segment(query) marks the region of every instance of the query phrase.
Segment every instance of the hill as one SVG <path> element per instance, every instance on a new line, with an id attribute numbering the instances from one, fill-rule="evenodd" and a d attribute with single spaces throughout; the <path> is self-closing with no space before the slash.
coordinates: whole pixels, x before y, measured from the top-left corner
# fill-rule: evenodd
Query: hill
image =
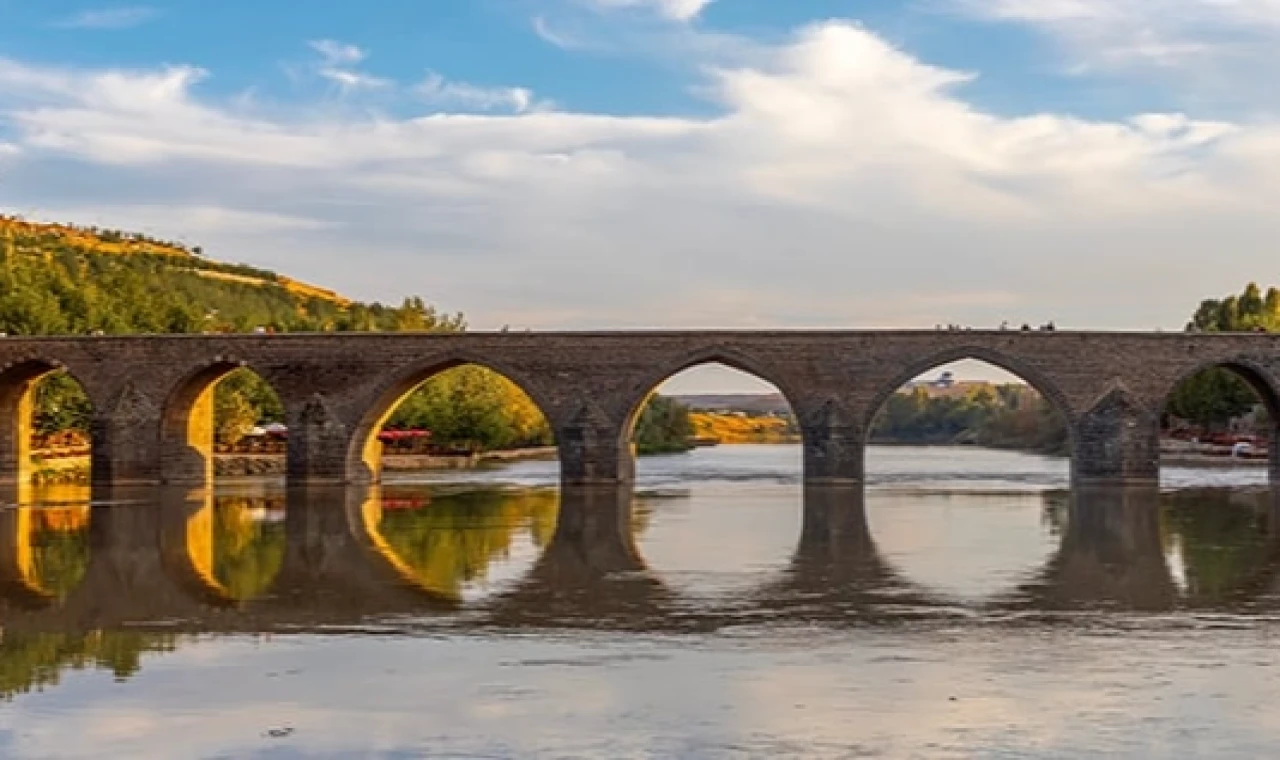
<path id="1" fill-rule="evenodd" d="M 439 315 L 417 298 L 406 299 L 400 307 L 358 303 L 331 290 L 248 265 L 228 263 L 205 257 L 201 249 L 134 233 L 29 221 L 0 214 L 0 331 L 10 334 L 241 332 L 261 328 L 277 331 L 346 330 L 411 330 L 462 329 L 462 317 Z"/>
<path id="2" fill-rule="evenodd" d="M 758 415 L 769 414 L 780 414 L 789 415 L 791 411 L 786 399 L 778 392 L 768 394 L 695 394 L 673 395 L 672 397 L 695 412 L 741 412 Z"/>

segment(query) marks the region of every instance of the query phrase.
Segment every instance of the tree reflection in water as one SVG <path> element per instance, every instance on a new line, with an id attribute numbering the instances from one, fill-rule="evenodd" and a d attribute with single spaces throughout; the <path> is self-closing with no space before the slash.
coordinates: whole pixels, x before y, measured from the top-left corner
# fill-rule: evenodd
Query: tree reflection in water
<path id="1" fill-rule="evenodd" d="M 109 670 L 117 680 L 125 680 L 139 671 L 143 653 L 174 651 L 178 639 L 177 635 L 123 631 L 94 631 L 85 633 L 6 633 L 0 640 L 0 700 L 9 700 L 20 694 L 57 685 L 63 672 L 70 669 L 79 670 L 89 668 Z"/>
<path id="2" fill-rule="evenodd" d="M 1200 605 L 1247 603 L 1262 594 L 1275 593 L 1268 586 L 1277 578 L 1277 566 L 1280 562 L 1280 536 L 1276 536 L 1271 494 L 1266 491 L 1234 491 L 1205 489 L 1174 492 L 1165 497 L 1163 548 L 1183 586 L 1182 593 L 1190 603 Z"/>
<path id="3" fill-rule="evenodd" d="M 242 601 L 256 598 L 267 592 L 282 567 L 286 548 L 286 535 L 284 527 L 284 496 L 268 497 L 219 496 L 204 516 L 210 532 L 213 576 L 231 598 Z"/>
<path id="4" fill-rule="evenodd" d="M 462 600 L 471 586 L 486 584 L 495 565 L 512 558 L 513 549 L 522 534 L 527 534 L 533 547 L 540 550 L 549 542 L 555 529 L 559 495 L 553 490 L 501 491 L 479 491 L 426 497 L 425 492 L 392 489 L 384 492 L 376 514 L 366 515 L 370 528 L 378 534 L 423 587 L 451 599 Z"/>
<path id="5" fill-rule="evenodd" d="M 88 488 L 80 486 L 45 486 L 37 489 L 24 489 L 20 505 L 0 512 L 0 583 L 26 593 L 33 604 L 55 603 L 70 594 L 83 580 L 89 561 L 89 533 L 90 513 Z"/>
<path id="6" fill-rule="evenodd" d="M 1280 536 L 1276 532 L 1276 501 L 1280 492 L 1263 490 L 1198 489 L 1161 493 L 1152 487 L 1087 488 L 1045 495 L 1044 515 L 1048 529 L 1062 539 L 1058 550 L 1044 569 L 997 605 L 1042 610 L 1081 609 L 1148 611 L 1201 608 L 1231 611 L 1242 604 L 1255 606 L 1280 593 Z"/>

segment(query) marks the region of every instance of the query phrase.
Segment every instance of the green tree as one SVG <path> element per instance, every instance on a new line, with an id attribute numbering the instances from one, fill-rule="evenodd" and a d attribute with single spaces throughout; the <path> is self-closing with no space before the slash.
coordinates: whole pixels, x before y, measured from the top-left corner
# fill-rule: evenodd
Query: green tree
<path id="1" fill-rule="evenodd" d="M 1210 431 L 1221 430 L 1232 420 L 1249 412 L 1262 402 L 1257 393 L 1239 374 L 1224 368 L 1210 368 L 1196 374 L 1182 382 L 1172 393 L 1166 407 L 1166 412 L 1195 426 Z M 1280 331 L 1280 291 L 1270 286 L 1264 294 L 1256 283 L 1248 283 L 1240 295 L 1202 301 L 1187 325 L 1188 331 L 1205 332 Z"/>
<path id="2" fill-rule="evenodd" d="M 675 399 L 655 394 L 647 401 L 636 422 L 633 434 L 633 440 L 638 454 L 676 453 L 691 450 L 694 431 L 689 408 Z"/>

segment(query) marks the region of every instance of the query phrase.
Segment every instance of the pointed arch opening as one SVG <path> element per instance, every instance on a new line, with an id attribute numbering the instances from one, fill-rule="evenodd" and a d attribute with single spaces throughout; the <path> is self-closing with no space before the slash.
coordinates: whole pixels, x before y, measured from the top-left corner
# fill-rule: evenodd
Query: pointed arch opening
<path id="1" fill-rule="evenodd" d="M 1244 478 L 1267 472 L 1275 483 L 1280 465 L 1275 449 L 1280 436 L 1280 392 L 1262 369 L 1245 360 L 1228 360 L 1200 366 L 1181 376 L 1172 386 L 1166 396 L 1160 419 L 1160 463 L 1164 477 L 1176 477 L 1179 470 L 1208 467 L 1237 469 Z"/>
<path id="2" fill-rule="evenodd" d="M 75 377 L 56 361 L 32 360 L 9 367 L 0 374 L 0 456 L 0 483 L 20 487 L 54 485 L 84 485 L 90 481 L 93 406 L 85 389 Z"/>
<path id="3" fill-rule="evenodd" d="M 179 384 L 167 400 L 162 419 L 161 440 L 161 480 L 167 484 L 190 485 L 211 484 L 217 476 L 283 475 L 288 438 L 284 407 L 278 394 L 266 379 L 242 361 L 222 360 L 194 372 Z"/>
<path id="4" fill-rule="evenodd" d="M 892 474 L 905 454 L 926 457 L 947 456 L 947 452 L 929 450 L 967 448 L 1010 451 L 1062 460 L 1057 468 L 1065 470 L 1065 459 L 1072 454 L 1073 444 L 1069 405 L 1059 391 L 1044 378 L 1004 357 L 965 352 L 933 359 L 908 369 L 877 396 L 866 431 L 869 445 L 868 473 L 873 481 L 877 474 Z"/>
<path id="5" fill-rule="evenodd" d="M 776 465 L 786 471 L 794 458 L 794 472 L 799 473 L 801 433 L 793 408 L 785 391 L 748 365 L 716 356 L 689 363 L 654 380 L 647 391 L 630 409 L 623 430 L 624 441 L 641 462 L 650 461 L 661 464 L 662 459 L 646 460 L 649 455 L 687 454 L 718 447 L 787 447 L 780 451 L 759 449 L 749 452 L 760 455 L 776 454 Z M 734 448 L 733 452 L 745 455 L 750 450 Z"/>
<path id="6" fill-rule="evenodd" d="M 1073 443 L 1068 404 L 1049 381 L 1014 360 L 991 352 L 962 351 L 931 357 L 905 369 L 878 397 L 867 426 L 867 512 L 871 530 L 884 557 L 909 578 L 954 603 L 972 605 L 1004 592 L 1046 562 L 1058 544 L 1053 524 L 1045 519 L 1045 494 L 1069 484 Z"/>
<path id="7" fill-rule="evenodd" d="M 386 472 L 406 473 L 494 465 L 526 466 L 554 473 L 557 454 L 553 432 L 542 407 L 526 387 L 498 368 L 459 357 L 422 366 L 393 379 L 366 413 L 353 436 L 347 469 L 354 481 L 379 481 Z"/>
<path id="8" fill-rule="evenodd" d="M 759 585 L 761 569 L 782 569 L 790 558 L 803 519 L 803 450 L 800 426 L 786 389 L 763 367 L 731 355 L 703 354 L 656 378 L 630 410 L 623 437 L 635 457 L 638 520 L 634 522 L 636 546 L 645 563 L 664 588 L 688 598 L 718 599 Z M 692 553 L 690 546 L 715 547 Z"/>

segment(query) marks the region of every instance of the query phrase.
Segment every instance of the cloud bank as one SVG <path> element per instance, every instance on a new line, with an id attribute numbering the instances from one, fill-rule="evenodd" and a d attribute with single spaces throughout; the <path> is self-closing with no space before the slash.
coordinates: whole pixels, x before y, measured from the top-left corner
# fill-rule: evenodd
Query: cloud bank
<path id="1" fill-rule="evenodd" d="M 747 66 L 707 68 L 703 90 L 718 108 L 708 119 L 558 112 L 523 88 L 487 88 L 433 77 L 392 87 L 420 98 L 420 115 L 397 116 L 361 108 L 283 108 L 204 96 L 201 84 L 211 73 L 185 66 L 140 70 L 73 70 L 0 59 L 0 176 L 0 206 L 29 215 L 136 228 L 201 243 L 212 256 L 273 267 L 366 298 L 394 299 L 411 292 L 467 314 L 475 327 L 767 326 L 866 327 L 1057 320 L 1063 327 L 1178 328 L 1199 299 L 1237 289 L 1248 280 L 1273 278 L 1280 221 L 1272 203 L 1280 190 L 1280 122 L 1264 119 L 1235 123 L 1164 112 L 1102 122 L 1047 112 L 1008 117 L 984 111 L 964 96 L 976 74 L 930 65 L 854 23 L 834 21 L 806 27 Z M 366 57 L 357 47 L 315 42 L 322 66 L 351 71 Z"/>

